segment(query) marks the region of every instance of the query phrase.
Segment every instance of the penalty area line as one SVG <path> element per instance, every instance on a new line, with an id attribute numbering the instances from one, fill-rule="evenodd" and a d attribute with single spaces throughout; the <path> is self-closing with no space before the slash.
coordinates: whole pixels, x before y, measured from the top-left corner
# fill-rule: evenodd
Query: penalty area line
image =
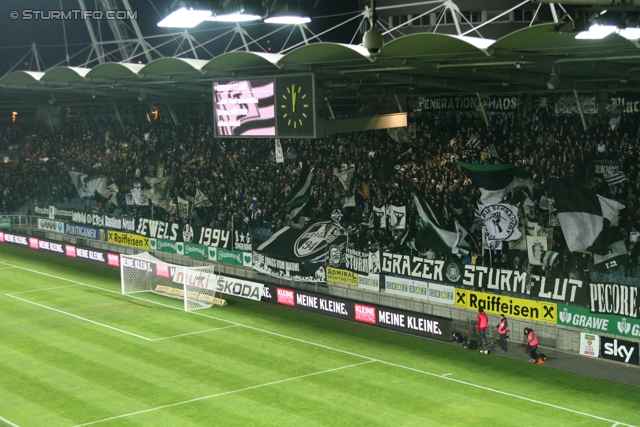
<path id="1" fill-rule="evenodd" d="M 229 323 L 267 334 L 329 350 L 338 352 L 366 359 L 370 362 L 377 362 L 431 376 L 444 380 L 453 381 L 466 386 L 473 387 L 538 404 L 603 421 L 609 422 L 618 426 L 634 427 L 633 425 L 620 422 L 595 415 L 552 404 L 518 395 L 464 381 L 417 369 L 374 358 L 345 350 L 318 343 L 313 342 L 248 325 L 243 324 L 220 318 L 196 311 L 188 313 Z M 8 263 L 0 262 L 0 263 L 35 273 L 47 276 L 61 280 L 86 286 L 121 295 L 119 292 L 61 277 Z M 148 300 L 130 295 L 126 297 L 145 301 L 149 303 L 166 307 L 181 311 L 179 308 L 158 302 Z"/>
<path id="2" fill-rule="evenodd" d="M 104 324 L 70 313 L 48 306 L 24 299 L 10 294 L 6 294 L 6 296 L 31 304 L 62 314 L 99 326 L 119 332 L 125 334 L 147 341 L 153 341 L 152 339 L 130 332 Z"/>
<path id="3" fill-rule="evenodd" d="M 173 407 L 186 404 L 209 399 L 233 394 L 256 389 L 278 384 L 289 382 L 310 377 L 334 372 L 375 362 L 371 360 L 368 360 L 363 362 L 340 367 L 313 373 L 265 383 L 225 392 L 210 395 L 174 403 L 144 410 L 129 413 L 94 421 L 77 425 L 73 427 L 81 427 L 118 419 Z"/>
<path id="4" fill-rule="evenodd" d="M 199 331 L 192 332 L 181 334 L 170 336 L 153 339 L 150 340 L 152 341 L 159 341 L 164 340 L 181 337 L 192 335 L 199 334 L 226 329 L 237 327 L 241 326 L 239 325 L 228 325 L 230 326 L 218 327 L 220 328 L 215 328 Z"/>

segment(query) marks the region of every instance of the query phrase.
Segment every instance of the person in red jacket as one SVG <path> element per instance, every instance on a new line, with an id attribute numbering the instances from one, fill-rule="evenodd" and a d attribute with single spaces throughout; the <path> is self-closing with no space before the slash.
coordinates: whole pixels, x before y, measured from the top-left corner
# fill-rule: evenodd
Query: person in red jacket
<path id="1" fill-rule="evenodd" d="M 507 353 L 507 337 L 509 329 L 507 320 L 504 315 L 505 314 L 500 314 L 499 324 L 495 327 L 499 333 L 500 339 L 500 346 L 503 352 Z"/>
<path id="2" fill-rule="evenodd" d="M 538 339 L 536 334 L 534 330 L 530 328 L 525 328 L 524 331 L 527 341 L 527 345 L 529 346 L 531 359 L 528 361 L 531 363 L 538 363 L 538 356 L 537 352 L 538 344 Z"/>
<path id="3" fill-rule="evenodd" d="M 479 308 L 479 313 L 477 317 L 476 330 L 479 334 L 481 343 L 480 342 L 481 348 L 485 346 L 487 341 L 486 336 L 486 330 L 488 326 L 488 315 L 484 312 L 483 308 Z"/>

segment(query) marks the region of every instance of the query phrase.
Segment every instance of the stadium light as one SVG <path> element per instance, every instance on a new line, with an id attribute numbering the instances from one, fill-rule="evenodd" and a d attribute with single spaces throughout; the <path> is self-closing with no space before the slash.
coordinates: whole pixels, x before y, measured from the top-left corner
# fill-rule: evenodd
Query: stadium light
<path id="1" fill-rule="evenodd" d="M 598 40 L 603 39 L 617 30 L 617 27 L 613 25 L 605 25 L 595 24 L 590 27 L 588 31 L 583 31 L 579 33 L 575 36 L 576 39 L 587 40 Z"/>
<path id="2" fill-rule="evenodd" d="M 640 28 L 627 28 L 623 29 L 620 29 L 618 32 L 619 35 L 629 40 L 636 40 L 640 39 Z"/>
<path id="3" fill-rule="evenodd" d="M 261 20 L 262 18 L 260 11 L 259 5 L 249 0 L 232 0 L 220 10 L 215 12 L 212 16 L 207 18 L 208 21 L 221 22 L 247 22 Z"/>
<path id="4" fill-rule="evenodd" d="M 158 23 L 158 27 L 177 28 L 193 28 L 211 16 L 212 12 L 209 10 L 195 10 L 191 8 L 181 7 L 173 12 Z"/>
<path id="5" fill-rule="evenodd" d="M 311 20 L 308 6 L 302 6 L 300 1 L 295 1 L 286 4 L 270 12 L 269 16 L 264 21 L 265 23 L 276 24 L 304 24 L 312 21 Z"/>

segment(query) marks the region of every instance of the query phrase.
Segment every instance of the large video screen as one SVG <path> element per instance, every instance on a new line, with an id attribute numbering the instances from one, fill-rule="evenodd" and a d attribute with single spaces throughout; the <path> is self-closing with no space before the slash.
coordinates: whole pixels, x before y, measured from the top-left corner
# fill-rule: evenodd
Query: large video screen
<path id="1" fill-rule="evenodd" d="M 217 136 L 229 136 L 233 137 L 244 136 L 252 136 L 259 137 L 276 135 L 274 99 L 274 78 L 269 78 L 259 79 L 242 80 L 222 82 L 214 82 L 213 89 Z"/>

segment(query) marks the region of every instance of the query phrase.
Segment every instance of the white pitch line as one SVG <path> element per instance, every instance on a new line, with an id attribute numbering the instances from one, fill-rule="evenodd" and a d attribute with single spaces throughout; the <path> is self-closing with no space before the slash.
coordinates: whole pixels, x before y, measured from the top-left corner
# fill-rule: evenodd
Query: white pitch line
<path id="1" fill-rule="evenodd" d="M 218 327 L 220 328 L 215 328 L 199 331 L 187 333 L 170 336 L 159 338 L 153 339 L 150 341 L 159 341 L 169 339 L 186 336 L 198 334 L 225 329 L 237 327 L 242 326 L 240 325 L 228 325 L 230 326 Z"/>
<path id="2" fill-rule="evenodd" d="M 445 378 L 450 375 L 452 375 L 452 373 L 445 373 L 447 374 L 442 374 L 441 377 Z"/>
<path id="3" fill-rule="evenodd" d="M 1 421 L 7 424 L 12 427 L 19 427 L 18 425 L 12 422 L 1 416 L 0 417 L 0 421 Z"/>
<path id="4" fill-rule="evenodd" d="M 10 294 L 6 294 L 6 296 L 17 299 L 24 302 L 38 306 L 42 308 L 48 309 L 53 311 L 59 313 L 100 326 L 106 328 L 125 334 L 148 341 L 153 341 L 152 339 L 130 332 L 104 324 L 70 313 L 48 306 L 24 299 Z"/>
<path id="5" fill-rule="evenodd" d="M 371 360 L 367 360 L 367 361 L 313 373 L 265 383 L 234 390 L 201 397 L 165 405 L 129 413 L 81 424 L 74 426 L 75 427 L 81 427 L 100 423 L 113 420 L 146 413 L 154 411 L 191 403 L 204 400 L 228 395 L 265 387 L 310 377 L 333 372 L 334 372 L 375 362 Z"/>
<path id="6" fill-rule="evenodd" d="M 362 355 L 348 351 L 309 341 L 246 325 L 208 315 L 197 311 L 190 312 L 190 314 L 197 315 L 242 326 L 246 328 L 290 340 L 330 350 L 381 363 L 416 372 L 465 385 L 472 387 L 479 388 L 499 394 L 515 398 L 569 412 L 612 423 L 616 423 L 621 426 L 634 427 L 633 425 L 615 421 L 594 415 L 551 404 L 522 396 L 505 392 L 487 387 L 443 376 L 409 367 Z M 120 293 L 96 286 L 49 274 L 40 272 L 35 270 L 6 263 L 0 261 L 0 263 L 35 273 L 70 282 L 118 294 Z M 179 308 L 161 303 L 148 300 L 130 295 L 126 295 L 128 297 L 171 308 L 176 310 L 183 311 Z"/>
<path id="7" fill-rule="evenodd" d="M 81 286 L 83 286 L 79 284 L 75 284 L 73 285 L 61 286 L 48 288 L 38 289 L 29 290 L 25 291 L 13 292 L 5 295 L 16 295 L 35 292 L 53 290 L 58 289 L 62 289 Z"/>
<path id="8" fill-rule="evenodd" d="M 9 269 L 16 268 L 18 267 L 2 267 L 4 268 L 0 268 L 0 270 Z"/>

